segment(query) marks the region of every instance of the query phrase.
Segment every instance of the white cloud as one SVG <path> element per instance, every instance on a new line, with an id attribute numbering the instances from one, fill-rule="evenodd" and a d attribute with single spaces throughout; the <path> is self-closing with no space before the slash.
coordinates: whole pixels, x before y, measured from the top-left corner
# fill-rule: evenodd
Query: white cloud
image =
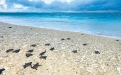
<path id="1" fill-rule="evenodd" d="M 70 2 L 74 0 L 41 0 L 43 1 L 48 4 L 49 4 L 54 1 L 66 2 L 70 3 Z"/>
<path id="2" fill-rule="evenodd" d="M 49 4 L 55 0 L 41 0 L 43 1 L 48 4 Z"/>
<path id="3" fill-rule="evenodd" d="M 28 7 L 26 7 L 20 4 L 14 4 L 13 7 L 15 9 L 28 9 Z"/>
<path id="4" fill-rule="evenodd" d="M 49 4 L 54 1 L 56 0 L 29 0 L 30 2 L 34 1 L 32 2 L 38 2 L 36 1 L 40 2 L 38 1 L 43 1 L 47 4 Z"/>
<path id="5" fill-rule="evenodd" d="M 0 5 L 1 5 L 5 8 L 3 9 L 7 9 L 7 7 L 6 0 L 0 0 Z"/>
<path id="6" fill-rule="evenodd" d="M 8 11 L 12 10 L 21 11 L 35 11 L 33 10 L 37 11 L 35 10 L 40 11 L 86 11 L 84 10 L 91 11 L 106 10 L 117 10 L 121 11 L 121 0 L 111 0 L 110 2 L 106 0 L 0 0 L 0 11 L 3 10 L 7 9 Z"/>

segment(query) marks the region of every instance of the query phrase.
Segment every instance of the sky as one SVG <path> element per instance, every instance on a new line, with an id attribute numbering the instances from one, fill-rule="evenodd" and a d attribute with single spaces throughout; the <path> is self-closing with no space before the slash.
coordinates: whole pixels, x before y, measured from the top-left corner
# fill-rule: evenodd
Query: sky
<path id="1" fill-rule="evenodd" d="M 16 11 L 25 12 L 23 11 L 28 12 L 36 12 L 40 11 L 38 12 L 45 11 L 121 11 L 121 0 L 0 0 L 0 12 L 5 12 Z"/>

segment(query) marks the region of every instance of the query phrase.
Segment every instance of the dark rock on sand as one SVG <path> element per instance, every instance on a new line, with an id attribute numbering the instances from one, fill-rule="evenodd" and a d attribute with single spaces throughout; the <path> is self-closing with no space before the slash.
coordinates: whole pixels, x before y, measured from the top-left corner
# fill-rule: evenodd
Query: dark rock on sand
<path id="1" fill-rule="evenodd" d="M 43 66 L 38 64 L 40 63 L 36 63 L 33 67 L 30 67 L 37 70 L 38 66 Z"/>
<path id="2" fill-rule="evenodd" d="M 29 66 L 31 67 L 32 63 L 33 62 L 27 62 L 29 63 L 24 63 L 26 64 L 22 66 L 25 68 Z"/>
<path id="3" fill-rule="evenodd" d="M 40 56 L 41 59 L 45 59 L 46 61 L 47 56 Z"/>
<path id="4" fill-rule="evenodd" d="M 46 49 L 45 51 L 40 53 L 41 56 L 45 54 L 46 53 Z"/>
<path id="5" fill-rule="evenodd" d="M 6 53 L 13 51 L 15 49 L 9 49 L 5 51 L 8 52 Z"/>
<path id="6" fill-rule="evenodd" d="M 0 74 L 2 74 L 2 72 L 6 69 L 3 68 L 1 69 L 0 70 Z"/>

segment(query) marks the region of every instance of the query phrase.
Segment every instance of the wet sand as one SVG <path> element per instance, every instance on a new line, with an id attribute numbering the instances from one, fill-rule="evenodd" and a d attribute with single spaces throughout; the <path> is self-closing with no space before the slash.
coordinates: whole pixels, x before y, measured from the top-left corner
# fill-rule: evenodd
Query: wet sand
<path id="1" fill-rule="evenodd" d="M 2 71 L 2 75 L 121 75 L 121 40 L 113 38 L 98 36 L 82 33 L 74 32 L 62 31 L 47 29 L 31 27 L 23 26 L 19 26 L 6 23 L 0 22 L 0 69 L 4 68 L 6 70 Z M 32 64 L 27 66 L 28 67 L 22 66 L 26 63 L 30 63 L 28 62 L 32 62 Z M 26 53 L 31 54 L 28 58 Z M 38 62 L 40 66 L 34 65 Z M 34 51 L 29 51 L 29 50 L 33 50 Z M 46 56 L 46 58 L 44 57 L 42 56 Z"/>

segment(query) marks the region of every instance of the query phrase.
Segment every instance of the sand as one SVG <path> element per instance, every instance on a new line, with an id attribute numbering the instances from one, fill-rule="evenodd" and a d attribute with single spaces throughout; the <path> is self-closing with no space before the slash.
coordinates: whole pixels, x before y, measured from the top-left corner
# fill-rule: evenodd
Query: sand
<path id="1" fill-rule="evenodd" d="M 47 29 L 31 27 L 23 26 L 19 26 L 6 23 L 0 22 L 0 69 L 5 67 L 5 69 L 2 73 L 2 75 L 121 75 L 121 40 L 119 39 L 111 38 L 107 37 L 99 36 L 83 33 L 74 32 L 62 31 Z M 38 62 L 38 63 L 43 66 L 38 66 L 37 70 L 30 67 L 30 66 L 25 68 L 22 66 L 29 62 L 32 62 L 32 66 Z M 34 51 L 30 54 L 34 54 L 32 56 L 28 57 L 26 57 L 26 53 L 29 53 L 26 51 L 33 49 Z M 40 59 L 40 53 L 45 51 L 46 49 L 46 53 L 42 56 L 47 56 L 46 60 L 44 59 Z M 13 49 L 15 50 L 19 49 L 21 50 L 17 53 L 13 53 L 12 51 L 7 53 L 8 52 L 5 51 L 9 49 Z M 51 48 L 53 47 L 56 49 L 51 51 L 50 48 Z M 36 45 L 35 47 L 30 46 L 33 44 L 37 44 Z M 50 43 L 49 47 L 44 45 L 47 44 Z M 75 53 L 73 52 L 75 49 Z M 66 39 L 69 38 L 71 39 Z"/>

